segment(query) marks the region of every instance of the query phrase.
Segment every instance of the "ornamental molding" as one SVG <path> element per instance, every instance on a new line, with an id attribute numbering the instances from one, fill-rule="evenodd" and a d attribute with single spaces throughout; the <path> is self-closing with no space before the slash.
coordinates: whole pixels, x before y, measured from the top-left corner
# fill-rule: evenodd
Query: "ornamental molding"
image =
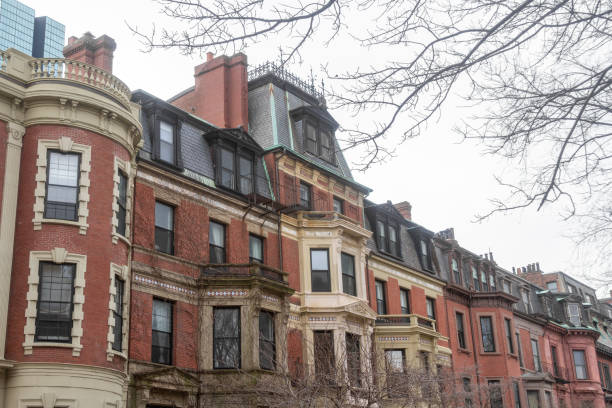
<path id="1" fill-rule="evenodd" d="M 206 290 L 206 296 L 217 297 L 243 297 L 248 296 L 250 290 L 244 289 L 221 289 L 217 290 Z"/>
<path id="2" fill-rule="evenodd" d="M 129 268 L 127 265 L 118 265 L 112 262 L 110 265 L 109 311 L 107 341 L 107 360 L 112 361 L 114 356 L 117 355 L 127 360 L 127 352 L 129 324 L 129 303 L 130 291 Z M 116 304 L 115 300 L 116 292 L 116 277 L 119 277 L 124 283 L 124 288 L 122 314 L 123 325 L 122 326 L 122 350 L 114 350 L 112 346 L 114 339 L 114 331 L 115 323 L 114 312 L 116 312 Z"/>
<path id="3" fill-rule="evenodd" d="M 184 294 L 192 296 L 196 296 L 196 291 L 189 289 L 185 288 L 181 286 L 169 283 L 163 282 L 159 280 L 141 275 L 134 275 L 134 281 L 143 285 L 148 286 L 161 288 L 180 294 Z"/>
<path id="4" fill-rule="evenodd" d="M 405 336 L 379 336 L 381 337 L 377 337 L 377 341 L 386 342 L 402 342 L 409 341 L 409 337 Z"/>
<path id="5" fill-rule="evenodd" d="M 113 190 L 112 213 L 112 218 L 111 223 L 112 227 L 111 238 L 114 245 L 121 239 L 130 244 L 129 238 L 131 235 L 131 221 L 133 189 L 134 172 L 132 171 L 132 167 L 130 161 L 125 161 L 116 156 L 115 155 L 114 166 L 114 174 L 113 179 L 114 183 Z M 117 233 L 118 222 L 117 213 L 119 210 L 119 186 L 120 180 L 119 173 L 120 169 L 127 177 L 126 205 L 125 236 Z"/>
<path id="6" fill-rule="evenodd" d="M 87 259 L 87 255 L 76 254 L 67 252 L 64 248 L 55 248 L 50 251 L 31 251 L 29 259 L 29 268 L 30 270 L 28 280 L 29 289 L 27 293 L 27 307 L 25 312 L 26 322 L 24 329 L 24 334 L 25 340 L 23 344 L 24 350 L 24 355 L 30 355 L 33 351 L 33 347 L 37 346 L 52 347 L 65 347 L 72 348 L 72 355 L 78 357 L 83 347 L 81 344 L 81 338 L 83 334 L 82 323 L 84 317 L 83 313 L 85 278 Z M 37 305 L 39 293 L 39 278 L 40 262 L 67 263 L 71 263 L 76 265 L 76 273 L 74 279 L 74 291 L 72 300 L 73 306 L 71 335 L 72 339 L 72 343 L 35 342 L 37 310 Z"/>
<path id="7" fill-rule="evenodd" d="M 15 122 L 7 122 L 6 127 L 7 132 L 9 136 L 7 143 L 15 146 L 21 148 L 22 146 L 23 138 L 26 130 L 24 126 Z"/>
<path id="8" fill-rule="evenodd" d="M 90 179 L 91 146 L 75 143 L 69 138 L 64 136 L 54 140 L 38 139 L 38 154 L 36 164 L 38 170 L 35 177 L 36 185 L 34 193 L 35 196 L 33 225 L 34 230 L 42 230 L 42 223 L 49 223 L 78 226 L 80 234 L 86 235 L 89 226 L 87 223 L 89 213 L 88 206 L 90 199 L 89 191 Z M 80 153 L 79 195 L 78 196 L 77 221 L 73 221 L 53 219 L 45 219 L 44 216 L 47 175 L 47 152 L 51 149 L 55 149 L 65 152 L 71 152 Z"/>

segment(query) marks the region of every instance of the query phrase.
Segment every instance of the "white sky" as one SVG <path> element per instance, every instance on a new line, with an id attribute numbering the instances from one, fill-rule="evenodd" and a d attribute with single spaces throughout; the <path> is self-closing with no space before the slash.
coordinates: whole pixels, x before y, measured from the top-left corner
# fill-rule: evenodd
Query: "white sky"
<path id="1" fill-rule="evenodd" d="M 406 200 L 413 205 L 413 220 L 434 231 L 454 226 L 456 237 L 461 245 L 477 253 L 493 252 L 495 260 L 504 268 L 538 262 L 543 270 L 549 272 L 561 270 L 587 283 L 585 265 L 591 260 L 586 256 L 580 256 L 573 242 L 567 236 L 574 227 L 569 223 L 563 222 L 554 210 L 539 212 L 532 209 L 496 216 L 483 223 L 473 223 L 475 214 L 484 213 L 489 208 L 488 199 L 502 194 L 492 175 L 514 170 L 498 158 L 481 155 L 482 148 L 473 142 L 458 143 L 460 138 L 450 131 L 462 112 L 454 101 L 442 113 L 442 120 L 431 124 L 426 134 L 399 147 L 396 158 L 362 173 L 353 172 L 357 181 L 374 189 L 369 198 L 376 202 L 390 200 L 395 203 Z M 127 23 L 148 32 L 152 23 L 163 21 L 155 2 L 144 0 L 75 1 L 21 0 L 34 8 L 37 16 L 47 15 L 66 25 L 66 39 L 73 35 L 79 37 L 88 30 L 97 36 L 107 34 L 117 42 L 113 72 L 133 90 L 140 88 L 161 98 L 168 98 L 193 84 L 193 67 L 202 62 L 204 58 L 183 56 L 176 50 L 157 50 L 151 53 L 143 53 L 141 45 L 127 27 Z M 331 68 L 341 71 L 351 69 L 352 65 L 366 61 L 379 61 L 385 57 L 351 47 L 351 42 L 341 37 L 326 50 L 311 43 L 303 54 L 304 64 L 288 68 L 303 75 L 312 69 L 316 74 L 320 66 L 329 62 Z M 253 65 L 269 60 L 276 60 L 278 49 L 269 43 L 261 43 L 244 51 Z M 354 119 L 346 112 L 331 110 L 338 122 L 345 124 Z M 360 154 L 348 151 L 346 155 L 349 162 L 358 162 Z M 591 281 L 601 297 L 606 289 Z M 590 273 L 597 274 L 603 271 L 594 266 Z M 372 119 L 367 115 L 361 115 L 359 121 Z"/>

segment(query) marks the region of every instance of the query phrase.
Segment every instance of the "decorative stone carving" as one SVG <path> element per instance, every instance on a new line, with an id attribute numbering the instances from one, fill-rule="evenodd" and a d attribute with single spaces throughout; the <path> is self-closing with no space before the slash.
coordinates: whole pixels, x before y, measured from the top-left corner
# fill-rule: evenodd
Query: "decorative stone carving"
<path id="1" fill-rule="evenodd" d="M 54 408 L 55 406 L 56 399 L 57 399 L 55 394 L 53 393 L 43 393 L 41 397 L 43 408 Z"/>
<path id="2" fill-rule="evenodd" d="M 25 133 L 25 127 L 15 122 L 8 122 L 6 126 L 7 127 L 7 131 L 9 135 L 8 143 L 18 147 L 22 146 L 23 137 Z"/>
<path id="3" fill-rule="evenodd" d="M 59 264 L 64 263 L 65 259 L 66 259 L 67 253 L 66 249 L 62 248 L 55 248 L 51 250 L 51 256 L 54 263 Z"/>

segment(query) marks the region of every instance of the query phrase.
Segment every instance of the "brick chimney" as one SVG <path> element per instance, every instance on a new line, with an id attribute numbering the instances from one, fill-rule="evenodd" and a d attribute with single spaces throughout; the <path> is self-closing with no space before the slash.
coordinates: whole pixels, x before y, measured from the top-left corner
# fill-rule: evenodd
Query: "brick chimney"
<path id="1" fill-rule="evenodd" d="M 411 221 L 412 221 L 411 214 L 411 208 L 412 208 L 410 203 L 406 201 L 402 201 L 402 202 L 394 204 L 394 206 L 406 220 Z"/>
<path id="2" fill-rule="evenodd" d="M 110 37 L 105 35 L 95 38 L 90 32 L 86 32 L 80 39 L 73 36 L 68 39 L 68 45 L 63 50 L 64 57 L 70 59 L 87 63 L 98 67 L 112 73 L 113 54 L 116 47 L 116 42 Z"/>
<path id="3" fill-rule="evenodd" d="M 195 67 L 195 87 L 194 91 L 174 99 L 171 103 L 184 109 L 221 128 L 236 128 L 241 126 L 248 131 L 248 94 L 247 71 L 247 56 L 241 52 L 230 57 L 223 55 L 215 58 L 212 53 L 207 53 L 207 61 Z"/>

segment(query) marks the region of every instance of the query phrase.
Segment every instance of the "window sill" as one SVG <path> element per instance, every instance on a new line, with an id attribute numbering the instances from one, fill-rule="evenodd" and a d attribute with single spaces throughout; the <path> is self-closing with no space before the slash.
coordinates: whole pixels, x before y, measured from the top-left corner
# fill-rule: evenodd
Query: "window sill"
<path id="1" fill-rule="evenodd" d="M 44 218 L 39 221 L 34 220 L 34 229 L 39 231 L 42 227 L 42 224 L 54 224 L 72 226 L 79 227 L 79 233 L 82 235 L 86 235 L 87 230 L 89 226 L 87 224 L 77 221 L 57 219 L 50 219 Z"/>
<path id="2" fill-rule="evenodd" d="M 33 347 L 41 347 L 64 348 L 69 348 L 73 350 L 72 355 L 76 357 L 80 356 L 80 353 L 83 347 L 82 345 L 76 345 L 71 342 L 67 343 L 51 342 L 36 342 L 31 343 L 23 343 L 24 351 L 24 355 L 32 354 Z"/>
<path id="3" fill-rule="evenodd" d="M 107 351 L 107 361 L 112 361 L 115 356 L 123 359 L 126 360 L 128 359 L 127 354 L 124 353 L 116 350 L 109 350 L 111 351 Z"/>
<path id="4" fill-rule="evenodd" d="M 503 354 L 500 352 L 496 352 L 498 351 L 492 352 L 480 351 L 480 355 L 489 356 L 500 356 Z"/>
<path id="5" fill-rule="evenodd" d="M 115 244 L 119 241 L 123 241 L 125 243 L 129 246 L 131 245 L 131 243 L 129 239 L 119 233 L 113 232 L 112 235 L 112 243 Z"/>
<path id="6" fill-rule="evenodd" d="M 467 349 L 459 348 L 458 347 L 458 352 L 468 354 L 468 355 L 471 354 L 471 351 Z"/>

